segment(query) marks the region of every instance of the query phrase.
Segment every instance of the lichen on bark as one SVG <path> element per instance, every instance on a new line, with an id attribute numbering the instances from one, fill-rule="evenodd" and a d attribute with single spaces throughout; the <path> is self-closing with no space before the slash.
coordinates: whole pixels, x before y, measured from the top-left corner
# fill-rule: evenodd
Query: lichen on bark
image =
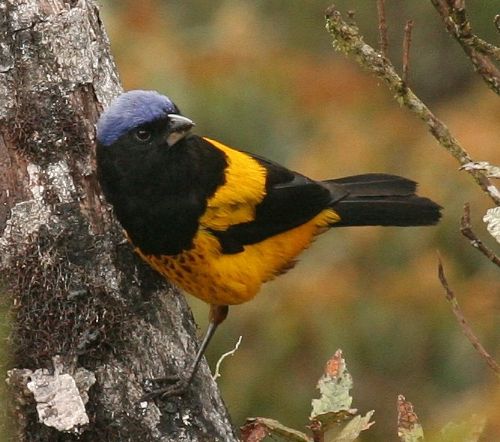
<path id="1" fill-rule="evenodd" d="M 176 374 L 189 364 L 196 348 L 196 329 L 184 298 L 136 258 L 100 194 L 94 171 L 94 126 L 100 111 L 122 90 L 95 2 L 88 0 L 0 0 L 0 265 L 7 298 L 12 302 L 11 361 L 11 386 L 16 405 L 14 414 L 19 424 L 15 440 L 75 440 L 76 434 L 39 422 L 36 411 L 37 399 L 26 387 L 36 373 L 42 376 L 55 376 L 54 357 L 58 360 L 58 372 L 66 376 L 54 382 L 70 386 L 72 373 L 91 373 L 97 380 L 88 390 L 89 402 L 84 406 L 90 423 L 78 426 L 79 440 L 173 440 L 177 441 L 236 440 L 224 407 L 206 365 L 202 367 L 191 392 L 164 405 L 148 404 L 147 408 L 139 405 L 144 379 Z M 71 403 L 78 404 L 78 399 L 72 395 Z"/>

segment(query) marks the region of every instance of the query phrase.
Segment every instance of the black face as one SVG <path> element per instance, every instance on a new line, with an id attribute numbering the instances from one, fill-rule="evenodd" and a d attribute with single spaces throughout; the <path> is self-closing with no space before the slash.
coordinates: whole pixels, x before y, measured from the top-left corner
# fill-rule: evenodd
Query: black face
<path id="1" fill-rule="evenodd" d="M 102 150 L 116 150 L 120 149 L 127 150 L 131 149 L 141 151 L 161 148 L 168 149 L 167 139 L 171 133 L 168 116 L 151 122 L 143 124 L 131 130 L 121 137 L 110 146 L 104 146 Z"/>
<path id="2" fill-rule="evenodd" d="M 139 124 L 125 133 L 125 136 L 132 137 L 134 140 L 129 140 L 129 144 L 134 142 L 140 145 L 157 145 L 165 141 L 167 146 L 173 146 L 187 136 L 190 130 L 195 125 L 192 121 L 185 117 L 179 114 L 167 114 L 166 116 L 158 118 L 150 122 Z M 123 138 L 123 134 L 119 139 L 111 144 L 115 144 Z"/>
<path id="3" fill-rule="evenodd" d="M 173 121 L 166 116 L 151 122 L 142 124 L 130 130 L 110 145 L 97 144 L 97 167 L 99 182 L 108 202 L 112 204 L 117 217 L 134 244 L 142 249 L 145 253 L 159 255 L 173 255 L 192 247 L 192 241 L 198 228 L 198 221 L 206 207 L 206 201 L 224 181 L 224 171 L 227 163 L 224 154 L 204 140 L 194 135 L 186 135 L 186 129 L 179 129 L 179 121 Z M 172 145 L 172 135 L 178 138 Z"/>

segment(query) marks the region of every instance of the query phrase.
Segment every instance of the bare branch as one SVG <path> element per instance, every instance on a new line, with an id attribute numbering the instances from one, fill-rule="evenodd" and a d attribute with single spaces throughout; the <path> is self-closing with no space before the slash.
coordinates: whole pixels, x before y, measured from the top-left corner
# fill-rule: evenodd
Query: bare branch
<path id="1" fill-rule="evenodd" d="M 410 55 L 409 57 L 410 52 L 412 31 L 413 27 L 413 20 L 408 20 L 406 23 L 405 28 L 403 44 L 403 54 L 402 75 L 402 79 L 406 86 L 407 84 L 408 86 L 409 71 Z"/>
<path id="2" fill-rule="evenodd" d="M 449 34 L 457 40 L 472 63 L 476 71 L 483 79 L 491 90 L 500 95 L 500 69 L 494 64 L 493 60 L 500 60 L 500 48 L 488 43 L 472 33 L 471 25 L 467 17 L 464 0 L 449 0 L 446 2 L 443 0 L 430 0 L 440 15 Z"/>
<path id="3" fill-rule="evenodd" d="M 499 257 L 481 241 L 473 231 L 470 219 L 470 207 L 468 202 L 464 206 L 464 213 L 461 219 L 461 232 L 465 237 L 469 239 L 471 245 L 479 251 L 491 261 L 495 264 L 500 267 L 500 257 Z"/>
<path id="4" fill-rule="evenodd" d="M 454 293 L 451 289 L 445 276 L 443 265 L 440 257 L 438 255 L 438 277 L 446 293 L 446 298 L 450 303 L 454 314 L 463 332 L 476 350 L 498 377 L 500 377 L 500 367 L 493 357 L 488 353 L 472 330 L 461 309 Z"/>
<path id="5" fill-rule="evenodd" d="M 449 0 L 450 8 L 450 12 L 453 16 L 453 19 L 458 27 L 458 30 L 460 34 L 460 38 L 470 40 L 470 44 L 476 49 L 481 52 L 492 57 L 496 60 L 500 60 L 500 48 L 484 40 L 472 33 L 471 26 L 466 14 L 465 4 L 465 0 Z"/>
<path id="6" fill-rule="evenodd" d="M 472 161 L 470 155 L 451 133 L 445 124 L 434 115 L 431 111 L 413 92 L 410 88 L 405 87 L 404 83 L 389 60 L 382 56 L 369 45 L 364 42 L 357 26 L 346 23 L 342 18 L 341 13 L 332 5 L 326 12 L 327 29 L 333 38 L 333 45 L 335 49 L 351 56 L 363 67 L 386 83 L 389 88 L 395 95 L 397 101 L 407 108 L 425 123 L 431 133 L 441 146 L 447 150 L 462 166 Z M 500 204 L 500 192 L 492 183 L 485 173 L 480 170 L 467 170 L 486 194 L 498 205 Z"/>
<path id="7" fill-rule="evenodd" d="M 384 57 L 388 58 L 388 41 L 387 30 L 388 30 L 386 18 L 385 7 L 385 0 L 377 0 L 378 23 L 379 35 L 379 44 L 381 53 Z"/>

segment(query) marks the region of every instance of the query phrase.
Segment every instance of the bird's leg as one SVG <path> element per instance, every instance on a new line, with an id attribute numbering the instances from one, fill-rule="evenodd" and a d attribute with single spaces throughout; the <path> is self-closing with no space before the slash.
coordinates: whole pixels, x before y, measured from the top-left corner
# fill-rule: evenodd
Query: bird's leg
<path id="1" fill-rule="evenodd" d="M 191 367 L 187 382 L 189 386 L 197 370 L 199 364 L 204 354 L 207 347 L 217 328 L 226 318 L 228 314 L 228 305 L 210 305 L 209 324 L 205 335 L 196 355 L 194 363 Z"/>
<path id="2" fill-rule="evenodd" d="M 170 376 L 162 379 L 163 381 L 170 382 L 175 382 L 174 384 L 166 387 L 155 389 L 141 397 L 141 401 L 148 401 L 160 396 L 163 397 L 180 396 L 184 394 L 187 390 L 192 381 L 207 347 L 217 328 L 226 318 L 228 314 L 228 305 L 210 305 L 209 323 L 208 328 L 200 345 L 194 361 L 190 368 L 187 376 L 178 377 Z"/>

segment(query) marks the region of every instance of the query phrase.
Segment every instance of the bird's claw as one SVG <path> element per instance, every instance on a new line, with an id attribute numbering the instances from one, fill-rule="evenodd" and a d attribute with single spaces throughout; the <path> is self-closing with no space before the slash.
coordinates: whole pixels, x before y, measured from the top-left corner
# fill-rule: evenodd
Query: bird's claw
<path id="1" fill-rule="evenodd" d="M 189 386 L 189 382 L 184 378 L 176 376 L 169 376 L 164 378 L 147 380 L 147 386 L 144 388 L 150 390 L 145 394 L 141 397 L 140 402 L 148 402 L 153 400 L 159 398 L 163 399 L 176 396 L 181 396 L 185 394 Z M 153 385 L 163 384 L 165 383 L 172 384 L 162 387 L 152 388 Z"/>

